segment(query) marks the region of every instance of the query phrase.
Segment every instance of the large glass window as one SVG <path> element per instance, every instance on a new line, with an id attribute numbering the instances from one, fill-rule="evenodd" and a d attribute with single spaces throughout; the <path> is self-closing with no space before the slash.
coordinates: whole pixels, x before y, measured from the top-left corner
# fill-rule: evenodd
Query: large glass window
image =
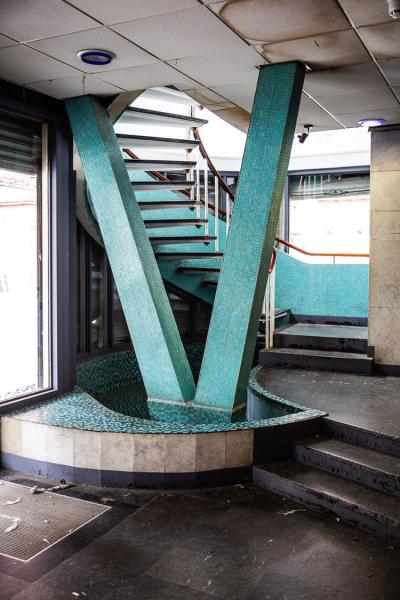
<path id="1" fill-rule="evenodd" d="M 50 349 L 50 302 L 49 219 L 47 153 L 47 128 L 45 124 L 0 111 L 0 372 L 0 402 L 51 388 Z"/>
<path id="2" fill-rule="evenodd" d="M 302 248 L 314 252 L 363 253 L 369 253 L 369 211 L 370 195 L 369 172 L 345 172 L 343 173 L 307 174 L 289 175 L 289 241 Z M 301 260 L 311 262 L 329 262 L 333 259 L 321 257 L 307 257 L 303 255 L 298 255 Z M 362 262 L 368 259 L 342 258 L 337 257 L 336 262 Z M 295 250 L 290 252 L 296 254 Z"/>

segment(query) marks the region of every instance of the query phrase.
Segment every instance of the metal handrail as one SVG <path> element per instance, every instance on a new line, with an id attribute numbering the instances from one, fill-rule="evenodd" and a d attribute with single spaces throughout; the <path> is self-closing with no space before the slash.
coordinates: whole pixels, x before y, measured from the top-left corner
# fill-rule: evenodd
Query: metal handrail
<path id="1" fill-rule="evenodd" d="M 192 128 L 194 139 L 200 143 L 198 147 L 201 154 L 206 161 L 208 165 L 209 169 L 214 176 L 218 179 L 219 185 L 229 196 L 232 201 L 234 199 L 234 195 L 220 174 L 211 160 L 204 146 L 197 128 Z M 220 212 L 225 212 L 224 210 Z"/>
<path id="2" fill-rule="evenodd" d="M 350 253 L 328 252 L 314 252 L 308 251 L 297 246 L 289 242 L 278 237 L 275 237 L 276 242 L 280 243 L 305 255 L 312 256 L 348 257 L 352 257 L 369 258 L 369 253 Z"/>

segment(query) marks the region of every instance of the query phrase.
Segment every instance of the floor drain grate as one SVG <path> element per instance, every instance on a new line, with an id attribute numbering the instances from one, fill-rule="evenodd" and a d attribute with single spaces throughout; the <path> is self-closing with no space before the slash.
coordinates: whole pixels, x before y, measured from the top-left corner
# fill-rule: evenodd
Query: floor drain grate
<path id="1" fill-rule="evenodd" d="M 23 561 L 29 560 L 92 520 L 109 510 L 107 506 L 54 493 L 46 492 L 35 494 L 30 493 L 30 488 L 22 485 L 6 481 L 0 481 L 0 554 Z"/>

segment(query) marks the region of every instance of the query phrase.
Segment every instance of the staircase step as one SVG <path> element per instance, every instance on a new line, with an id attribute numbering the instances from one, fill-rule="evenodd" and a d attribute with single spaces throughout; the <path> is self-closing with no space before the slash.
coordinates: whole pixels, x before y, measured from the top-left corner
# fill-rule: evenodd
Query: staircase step
<path id="1" fill-rule="evenodd" d="M 191 267 L 180 266 L 179 268 L 178 266 L 178 271 L 183 273 L 186 274 L 192 274 L 196 275 L 206 273 L 219 273 L 221 269 L 221 267 L 204 266 L 189 266 Z"/>
<path id="2" fill-rule="evenodd" d="M 204 224 L 207 223 L 207 219 L 164 219 L 160 220 L 159 219 L 155 220 L 144 220 L 146 228 L 160 228 L 188 226 L 193 226 L 200 227 Z"/>
<path id="3" fill-rule="evenodd" d="M 273 493 L 277 493 L 300 503 L 313 510 L 332 516 L 346 523 L 383 538 L 392 543 L 400 544 L 400 517 L 399 502 L 397 498 L 336 476 L 292 461 L 284 461 L 277 463 L 271 463 L 253 467 L 253 482 Z"/>
<path id="4" fill-rule="evenodd" d="M 368 486 L 389 494 L 400 496 L 400 460 L 396 457 L 331 438 L 314 437 L 307 440 L 301 440 L 294 445 L 294 456 L 298 462 Z"/>
<path id="5" fill-rule="evenodd" d="M 172 148 L 179 148 L 189 150 L 195 148 L 199 145 L 199 141 L 188 139 L 166 138 L 160 137 L 124 134 L 117 134 L 118 141 L 121 148 L 136 147 Z"/>
<path id="6" fill-rule="evenodd" d="M 170 171 L 187 170 L 195 167 L 196 163 L 195 161 L 162 160 L 129 159 L 125 159 L 125 165 L 128 171 L 138 170 L 143 171 Z"/>
<path id="7" fill-rule="evenodd" d="M 329 434 L 338 440 L 354 444 L 399 458 L 400 458 L 400 438 L 389 434 L 371 430 L 366 428 L 336 420 L 330 416 L 325 419 L 326 428 Z"/>
<path id="8" fill-rule="evenodd" d="M 282 348 L 299 348 L 319 350 L 363 353 L 367 353 L 368 341 L 368 327 L 336 325 L 320 324 L 290 323 L 275 332 L 274 339 L 274 346 Z"/>
<path id="9" fill-rule="evenodd" d="M 370 374 L 372 370 L 373 359 L 363 354 L 345 352 L 327 351 L 304 349 L 274 348 L 270 350 L 262 350 L 259 354 L 259 363 L 264 366 L 290 368 L 303 368 L 317 370 L 348 372 Z"/>
<path id="10" fill-rule="evenodd" d="M 155 255 L 157 259 L 164 260 L 172 260 L 174 261 L 184 259 L 201 259 L 209 260 L 210 258 L 214 258 L 223 259 L 223 253 L 219 252 L 197 252 L 183 251 L 181 252 L 156 252 Z"/>
<path id="11" fill-rule="evenodd" d="M 195 187 L 195 181 L 189 181 L 137 181 L 131 183 L 135 192 L 141 191 L 160 190 L 185 190 Z"/>
<path id="12" fill-rule="evenodd" d="M 139 201 L 138 204 L 141 210 L 147 211 L 148 210 L 160 210 L 169 209 L 184 208 L 195 209 L 197 205 L 195 201 L 189 200 L 161 200 L 159 201 Z"/>
<path id="13" fill-rule="evenodd" d="M 138 124 L 140 125 L 155 124 L 159 123 L 165 125 L 172 126 L 189 127 L 187 128 L 195 127 L 197 128 L 207 124 L 207 120 L 184 115 L 147 109 L 132 107 L 128 107 L 117 121 L 120 124 Z"/>
<path id="14" fill-rule="evenodd" d="M 201 243 L 208 244 L 216 239 L 215 237 L 203 236 L 182 236 L 164 237 L 159 236 L 155 237 L 150 237 L 151 243 L 156 246 L 158 245 L 162 245 L 194 243 Z"/>

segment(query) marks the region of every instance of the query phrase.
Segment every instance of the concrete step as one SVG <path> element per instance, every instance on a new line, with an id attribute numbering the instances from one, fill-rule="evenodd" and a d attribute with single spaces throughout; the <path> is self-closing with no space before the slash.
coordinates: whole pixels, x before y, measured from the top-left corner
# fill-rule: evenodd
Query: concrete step
<path id="1" fill-rule="evenodd" d="M 331 438 L 314 437 L 307 440 L 302 440 L 294 444 L 294 457 L 298 462 L 362 484 L 392 495 L 400 496 L 400 460 L 395 457 Z"/>
<path id="2" fill-rule="evenodd" d="M 183 236 L 163 237 L 159 236 L 155 237 L 150 236 L 150 240 L 153 246 L 162 245 L 176 245 L 196 243 L 203 243 L 206 245 L 210 244 L 210 242 L 215 240 L 215 237 L 203 236 Z"/>
<path id="3" fill-rule="evenodd" d="M 182 181 L 133 181 L 132 186 L 135 192 L 145 191 L 162 190 L 188 190 L 195 186 L 195 181 L 184 180 Z"/>
<path id="4" fill-rule="evenodd" d="M 179 148 L 189 150 L 191 150 L 199 145 L 198 141 L 189 139 L 173 138 L 167 138 L 152 136 L 148 136 L 125 134 L 117 134 L 118 141 L 121 148 L 140 147 L 167 148 Z"/>
<path id="5" fill-rule="evenodd" d="M 146 228 L 165 228 L 187 226 L 195 226 L 198 228 L 207 223 L 207 220 L 203 219 L 145 219 L 144 222 Z"/>
<path id="6" fill-rule="evenodd" d="M 190 259 L 202 260 L 217 259 L 222 259 L 224 255 L 220 252 L 190 252 L 192 251 L 172 252 L 163 251 L 155 253 L 156 258 L 160 260 L 174 260 L 172 261 L 183 259 L 183 260 Z"/>
<path id="7" fill-rule="evenodd" d="M 331 417 L 324 418 L 327 433 L 338 440 L 387 454 L 395 457 L 400 458 L 400 437 L 398 437 L 351 424 L 338 421 Z"/>
<path id="8" fill-rule="evenodd" d="M 139 201 L 138 204 L 141 210 L 145 211 L 154 210 L 184 208 L 195 209 L 197 205 L 195 201 L 189 200 L 158 200 L 156 201 Z"/>
<path id="9" fill-rule="evenodd" d="M 143 159 L 125 159 L 125 165 L 128 171 L 140 170 L 141 171 L 176 171 L 183 170 L 185 171 L 195 167 L 196 163 L 195 161 L 161 160 L 151 159 L 147 160 Z"/>
<path id="10" fill-rule="evenodd" d="M 359 528 L 371 534 L 376 535 L 396 545 L 400 545 L 400 511 L 398 498 L 356 483 L 293 461 L 283 461 L 278 463 L 271 463 L 253 467 L 253 482 L 268 491 L 279 494 L 298 502 L 315 511 L 331 516 L 348 524 Z"/>
<path id="11" fill-rule="evenodd" d="M 168 126 L 173 126 L 189 128 L 193 127 L 197 128 L 207 124 L 207 120 L 184 115 L 147 109 L 132 107 L 128 107 L 122 114 L 118 120 L 118 124 L 156 125 L 160 124 Z"/>
<path id="12" fill-rule="evenodd" d="M 344 352 L 289 348 L 274 348 L 270 350 L 262 350 L 259 354 L 259 364 L 272 367 L 293 368 L 302 368 L 316 370 L 334 371 L 370 374 L 372 370 L 373 359 L 363 354 Z"/>
<path id="13" fill-rule="evenodd" d="M 275 332 L 274 339 L 274 346 L 282 348 L 299 348 L 330 351 L 350 352 L 357 353 L 366 353 L 368 346 L 368 331 L 367 327 L 337 325 L 321 324 L 291 323 Z"/>

